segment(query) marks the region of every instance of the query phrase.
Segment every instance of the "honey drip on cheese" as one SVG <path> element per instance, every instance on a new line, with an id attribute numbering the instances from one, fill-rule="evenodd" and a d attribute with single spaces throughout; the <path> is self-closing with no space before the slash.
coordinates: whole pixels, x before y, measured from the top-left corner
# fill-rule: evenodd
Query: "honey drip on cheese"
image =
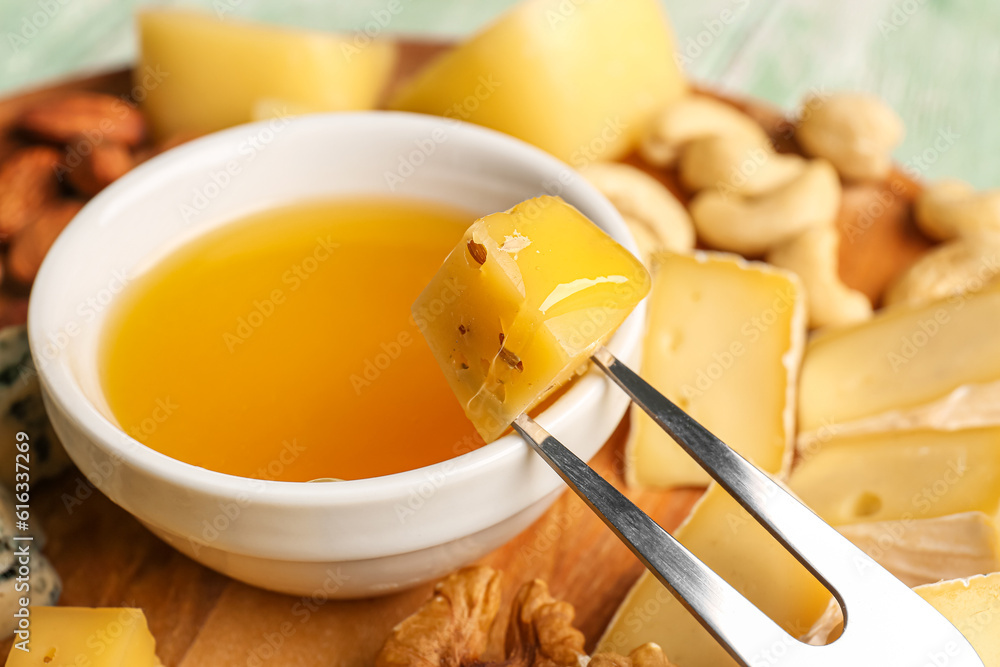
<path id="1" fill-rule="evenodd" d="M 323 478 L 358 479 L 399 472 L 446 460 L 481 444 L 410 316 L 410 306 L 476 215 L 432 203 L 401 199 L 348 199 L 304 204 L 261 212 L 199 236 L 158 262 L 128 285 L 102 334 L 103 387 L 109 407 L 121 426 L 140 442 L 175 459 L 220 472 L 247 477 L 293 481 Z"/>

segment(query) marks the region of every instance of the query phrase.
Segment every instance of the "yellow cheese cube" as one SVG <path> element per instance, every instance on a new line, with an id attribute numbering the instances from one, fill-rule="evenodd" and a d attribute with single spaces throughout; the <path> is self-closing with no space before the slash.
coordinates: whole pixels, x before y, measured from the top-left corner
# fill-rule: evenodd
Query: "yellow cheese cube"
<path id="1" fill-rule="evenodd" d="M 819 449 L 806 452 L 789 479 L 789 486 L 826 521 L 834 525 L 866 521 L 888 521 L 935 517 L 962 512 L 981 511 L 994 518 L 1000 505 L 1000 427 L 953 431 L 896 431 L 834 438 Z"/>
<path id="2" fill-rule="evenodd" d="M 792 273 L 723 253 L 698 253 L 694 256 L 671 255 L 659 257 L 649 304 L 649 326 L 645 341 L 641 374 L 652 385 L 734 449 L 767 472 L 780 475 L 788 471 L 794 450 L 795 385 L 806 334 L 806 314 L 802 286 Z M 627 447 L 626 474 L 629 483 L 659 487 L 709 484 L 710 476 L 637 406 L 632 407 L 632 433 Z"/>
<path id="3" fill-rule="evenodd" d="M 497 438 L 517 416 L 533 407 L 585 365 L 592 351 L 610 336 L 648 291 L 651 278 L 638 260 L 574 208 L 558 197 L 544 196 L 523 202 L 506 212 L 492 214 L 473 223 L 411 309 L 416 322 L 470 419 L 487 442 Z"/>
<path id="4" fill-rule="evenodd" d="M 804 634 L 825 610 L 831 595 L 733 499 L 720 487 L 713 484 L 695 507 L 686 521 L 674 533 L 677 539 L 752 602 L 794 636 Z M 598 645 L 598 651 L 612 651 L 627 655 L 633 649 L 647 642 L 654 642 L 660 645 L 671 662 L 682 667 L 721 667 L 737 664 L 668 590 L 649 573 L 645 571 L 619 608 Z"/>
<path id="5" fill-rule="evenodd" d="M 91 667 L 158 667 L 160 663 L 155 654 L 155 641 L 148 628 L 142 609 L 121 608 L 31 607 L 30 612 L 30 637 L 22 647 L 17 638 L 6 662 L 6 667 L 79 667 L 83 665 Z"/>
<path id="6" fill-rule="evenodd" d="M 143 91 L 142 107 L 155 134 L 161 137 L 179 131 L 205 133 L 250 121 L 260 110 L 262 99 L 288 107 L 287 115 L 309 111 L 372 109 L 395 63 L 395 46 L 389 42 L 356 40 L 351 36 L 267 26 L 233 20 L 220 21 L 208 14 L 164 9 L 146 10 L 139 14 L 140 59 L 135 74 L 136 86 Z M 276 113 L 269 107 L 267 117 Z"/>
<path id="7" fill-rule="evenodd" d="M 635 145 L 654 111 L 684 94 L 688 88 L 676 63 L 673 37 L 657 0 L 525 0 L 474 37 L 434 61 L 399 91 L 389 105 L 393 109 L 442 115 L 491 127 L 532 143 L 579 168 L 595 160 L 610 160 L 626 154 Z"/>
<path id="8" fill-rule="evenodd" d="M 801 373 L 799 404 L 799 420 L 805 444 L 838 432 L 856 432 L 921 427 L 949 428 L 1000 423 L 1000 410 L 996 409 L 1000 386 L 1000 347 L 997 343 L 996 326 L 1000 319 L 1000 289 L 991 289 L 972 295 L 959 296 L 917 308 L 903 306 L 886 309 L 867 323 L 817 336 L 807 347 Z M 982 391 L 992 384 L 997 390 Z"/>

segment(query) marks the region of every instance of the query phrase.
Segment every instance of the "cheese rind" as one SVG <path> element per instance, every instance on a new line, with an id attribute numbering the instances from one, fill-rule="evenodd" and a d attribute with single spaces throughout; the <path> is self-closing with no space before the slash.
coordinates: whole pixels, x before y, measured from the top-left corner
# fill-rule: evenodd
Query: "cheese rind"
<path id="1" fill-rule="evenodd" d="M 664 14 L 655 0 L 591 0 L 572 2 L 561 0 L 525 0 L 475 36 L 435 60 L 409 82 L 389 102 L 392 109 L 442 115 L 483 125 L 512 135 L 533 144 L 578 167 L 596 160 L 609 160 L 622 156 L 637 143 L 653 112 L 686 92 L 687 86 L 677 64 L 673 39 Z"/>
<path id="2" fill-rule="evenodd" d="M 699 252 L 693 255 L 663 255 L 658 257 L 651 295 L 641 374 L 648 382 L 730 446 L 765 471 L 782 477 L 790 467 L 794 450 L 796 380 L 806 333 L 806 311 L 802 286 L 794 274 L 757 262 L 748 262 L 733 254 Z M 653 487 L 668 487 L 709 484 L 710 476 L 637 406 L 632 407 L 632 432 L 626 448 L 626 478 L 629 483 Z"/>
<path id="3" fill-rule="evenodd" d="M 1000 536 L 994 519 L 982 512 L 965 512 L 935 518 L 912 519 L 844 525 L 837 528 L 841 533 L 894 575 L 910 587 L 932 583 L 945 579 L 956 579 L 1000 571 Z"/>
<path id="4" fill-rule="evenodd" d="M 964 386 L 979 385 L 1000 381 L 1000 347 L 996 343 L 996 324 L 1000 319 L 1000 290 L 993 289 L 974 294 L 954 297 L 918 308 L 899 306 L 884 310 L 869 322 L 817 336 L 807 347 L 802 367 L 799 401 L 799 427 L 808 434 L 820 431 L 836 432 L 862 420 L 870 420 L 868 430 L 905 427 L 932 405 Z"/>
<path id="5" fill-rule="evenodd" d="M 673 534 L 678 540 L 752 602 L 794 636 L 802 635 L 819 617 L 831 596 L 820 583 L 734 500 L 719 486 L 711 485 L 688 518 Z M 626 655 L 634 648 L 648 642 L 659 644 L 671 662 L 681 667 L 720 667 L 736 664 L 694 617 L 648 572 L 644 572 L 621 605 L 598 644 L 598 652 L 611 651 Z"/>
<path id="6" fill-rule="evenodd" d="M 454 392 L 483 438 L 488 442 L 500 436 L 518 414 L 528 411 L 587 364 L 590 354 L 613 333 L 649 290 L 650 275 L 639 261 L 581 213 L 558 197 L 544 196 L 522 202 L 506 212 L 493 214 L 474 222 L 412 307 L 413 316 Z"/>
<path id="7" fill-rule="evenodd" d="M 360 46 L 352 36 L 260 25 L 229 18 L 223 22 L 208 14 L 167 9 L 150 9 L 139 13 L 140 61 L 135 71 L 136 84 L 144 89 L 143 109 L 155 134 L 164 137 L 178 132 L 205 133 L 250 121 L 264 100 L 281 100 L 290 107 L 288 112 L 269 110 L 266 117 L 292 115 L 304 111 L 356 110 L 373 109 L 395 63 L 396 47 L 389 41 L 370 40 Z"/>
<path id="8" fill-rule="evenodd" d="M 789 486 L 826 521 L 834 525 L 870 521 L 887 521 L 918 518 L 928 518 L 978 510 L 994 517 L 1000 505 L 1000 426 L 956 431 L 895 431 L 834 438 L 817 449 L 806 454 L 789 479 Z"/>
<path id="9" fill-rule="evenodd" d="M 155 641 L 148 628 L 142 609 L 120 608 L 30 607 L 30 636 L 24 650 L 18 649 L 17 638 L 6 663 L 6 667 L 77 667 L 84 664 L 93 667 L 157 667 L 161 664 L 155 654 Z"/>
<path id="10" fill-rule="evenodd" d="M 948 581 L 918 587 L 914 590 L 953 623 L 972 645 L 986 667 L 1000 667 L 1000 572 L 959 580 Z"/>

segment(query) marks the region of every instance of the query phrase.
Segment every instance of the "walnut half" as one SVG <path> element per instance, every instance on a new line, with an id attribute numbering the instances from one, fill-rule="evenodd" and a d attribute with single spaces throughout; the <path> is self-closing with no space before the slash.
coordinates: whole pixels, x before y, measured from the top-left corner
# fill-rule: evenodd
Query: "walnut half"
<path id="1" fill-rule="evenodd" d="M 376 659 L 376 667 L 425 667 L 432 665 L 451 667 L 577 667 L 587 664 L 583 634 L 572 625 L 575 614 L 572 604 L 552 598 L 546 583 L 539 578 L 524 584 L 515 596 L 506 633 L 503 661 L 486 662 L 479 659 L 486 652 L 489 633 L 499 611 L 501 574 L 484 565 L 458 570 L 440 582 L 430 600 L 393 630 Z M 647 643 L 626 657 L 610 653 L 599 654 L 590 659 L 590 667 L 671 667 L 659 646 Z"/>

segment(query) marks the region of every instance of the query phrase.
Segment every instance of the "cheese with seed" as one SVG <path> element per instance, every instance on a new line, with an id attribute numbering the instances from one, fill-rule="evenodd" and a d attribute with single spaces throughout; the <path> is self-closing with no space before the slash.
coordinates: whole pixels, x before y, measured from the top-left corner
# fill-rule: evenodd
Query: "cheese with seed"
<path id="1" fill-rule="evenodd" d="M 862 522 L 936 517 L 963 512 L 978 511 L 994 517 L 1000 505 L 1000 426 L 956 431 L 895 431 L 834 438 L 817 449 L 806 452 L 789 479 L 789 486 L 826 521 L 834 525 Z"/>
<path id="2" fill-rule="evenodd" d="M 486 216 L 471 226 L 412 307 L 412 315 L 466 413 L 487 443 L 499 437 L 519 413 L 527 412 L 586 365 L 592 352 L 615 331 L 649 290 L 650 276 L 640 261 L 572 206 L 557 197 L 544 196 L 522 202 L 508 211 Z"/>
<path id="3" fill-rule="evenodd" d="M 993 288 L 974 294 L 956 296 L 918 308 L 901 306 L 885 309 L 869 322 L 819 335 L 808 344 L 802 366 L 799 400 L 799 426 L 803 434 L 800 440 L 803 447 L 837 433 L 853 433 L 914 427 L 945 428 L 1000 424 L 1000 413 L 995 400 L 1000 391 L 1000 348 L 997 344 L 996 326 L 1000 319 L 1000 289 Z"/>
<path id="4" fill-rule="evenodd" d="M 146 619 L 141 609 L 129 608 L 101 608 L 40 607 L 30 609 L 30 638 L 25 646 L 30 650 L 20 650 L 17 636 L 5 667 L 157 667 L 161 664 L 155 654 L 155 641 L 147 626 Z"/>
<path id="5" fill-rule="evenodd" d="M 794 449 L 796 380 L 806 333 L 806 311 L 802 286 L 794 274 L 759 262 L 748 262 L 733 254 L 699 252 L 693 255 L 663 255 L 657 259 L 641 373 L 648 382 L 730 446 L 765 471 L 781 476 L 787 472 Z M 626 450 L 626 475 L 628 483 L 654 487 L 707 485 L 711 478 L 637 406 L 632 407 L 632 432 Z"/>

